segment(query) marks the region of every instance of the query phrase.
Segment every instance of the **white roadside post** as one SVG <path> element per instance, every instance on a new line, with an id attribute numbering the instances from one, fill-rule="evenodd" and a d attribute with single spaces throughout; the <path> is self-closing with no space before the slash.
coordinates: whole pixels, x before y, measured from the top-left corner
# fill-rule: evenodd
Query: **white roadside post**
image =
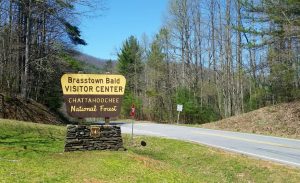
<path id="1" fill-rule="evenodd" d="M 183 109 L 183 105 L 181 104 L 177 104 L 177 109 L 178 113 L 177 124 L 179 124 L 180 115 L 180 111 L 181 113 Z"/>

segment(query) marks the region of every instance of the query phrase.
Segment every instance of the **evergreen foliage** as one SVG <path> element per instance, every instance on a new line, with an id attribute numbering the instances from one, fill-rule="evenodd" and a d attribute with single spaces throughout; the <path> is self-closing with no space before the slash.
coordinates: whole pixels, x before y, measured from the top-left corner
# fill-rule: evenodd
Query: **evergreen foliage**
<path id="1" fill-rule="evenodd" d="M 255 85 L 253 89 L 255 91 L 250 98 L 249 102 L 252 109 L 266 105 L 265 101 L 268 100 L 272 103 L 291 101 L 296 99 L 300 96 L 296 94 L 299 89 L 299 51 L 298 43 L 299 45 L 300 25 L 300 2 L 297 0 L 283 0 L 279 1 L 267 0 L 262 0 L 255 3 L 253 1 L 245 0 L 243 1 L 243 7 L 248 16 L 243 17 L 253 22 L 252 26 L 244 29 L 243 32 L 247 34 L 261 36 L 261 43 L 256 45 L 253 41 L 248 43 L 253 45 L 252 49 L 267 49 L 267 62 L 266 64 L 269 69 L 269 73 L 267 79 L 268 83 L 266 84 Z M 259 105 L 253 106 L 253 102 Z M 268 85 L 263 88 L 262 85 Z"/>
<path id="2" fill-rule="evenodd" d="M 142 91 L 143 86 L 142 84 L 141 75 L 143 71 L 143 65 L 141 55 L 142 54 L 141 50 L 142 50 L 137 40 L 134 36 L 130 36 L 123 44 L 123 46 L 121 49 L 119 55 L 118 53 L 118 58 L 117 69 L 119 73 L 125 76 L 126 80 L 126 84 L 125 95 L 124 97 L 122 106 L 123 110 L 122 115 L 126 117 L 128 117 L 131 109 L 132 104 L 133 104 L 138 107 L 140 101 L 139 97 Z M 136 113 L 139 118 L 141 114 L 140 111 L 141 110 L 137 108 L 137 112 Z"/>
<path id="3" fill-rule="evenodd" d="M 182 118 L 183 120 L 181 121 L 187 121 L 190 123 L 201 124 L 209 122 L 218 120 L 220 117 L 218 113 L 210 106 L 209 105 L 201 107 L 200 103 L 197 98 L 194 97 L 192 92 L 187 89 L 188 88 L 182 87 L 177 89 L 176 96 L 176 103 L 178 104 L 182 104 L 183 106 Z"/>

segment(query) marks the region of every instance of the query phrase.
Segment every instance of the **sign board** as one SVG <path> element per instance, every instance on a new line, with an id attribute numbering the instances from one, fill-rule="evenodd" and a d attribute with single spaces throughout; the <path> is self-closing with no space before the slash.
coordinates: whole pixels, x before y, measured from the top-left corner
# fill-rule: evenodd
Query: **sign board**
<path id="1" fill-rule="evenodd" d="M 90 136 L 95 138 L 100 137 L 100 127 L 98 126 L 91 126 L 90 129 Z"/>
<path id="2" fill-rule="evenodd" d="M 183 105 L 181 104 L 177 104 L 177 110 L 178 112 L 182 112 L 183 108 Z"/>
<path id="3" fill-rule="evenodd" d="M 64 74 L 61 79 L 61 83 L 67 110 L 68 114 L 73 117 L 83 118 L 92 117 L 116 117 L 120 114 L 121 108 L 122 99 L 124 94 L 126 81 L 125 77 L 121 75 L 105 74 Z"/>
<path id="4" fill-rule="evenodd" d="M 135 107 L 133 103 L 131 110 L 130 115 L 131 116 L 133 116 L 131 117 L 135 116 Z"/>

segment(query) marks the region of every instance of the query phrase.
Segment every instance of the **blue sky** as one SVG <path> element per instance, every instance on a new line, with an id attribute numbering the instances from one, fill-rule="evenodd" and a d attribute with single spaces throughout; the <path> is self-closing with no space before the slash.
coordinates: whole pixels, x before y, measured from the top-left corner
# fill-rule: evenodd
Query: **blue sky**
<path id="1" fill-rule="evenodd" d="M 80 28 L 82 32 L 82 36 L 89 45 L 80 48 L 78 49 L 84 53 L 100 58 L 107 59 L 117 59 L 116 51 L 120 49 L 124 41 L 131 35 L 135 35 L 139 40 L 144 33 L 150 37 L 157 33 L 162 25 L 164 15 L 167 11 L 168 0 L 106 0 L 106 6 L 108 9 L 103 12 L 103 15 L 95 18 L 82 17 L 80 21 Z"/>

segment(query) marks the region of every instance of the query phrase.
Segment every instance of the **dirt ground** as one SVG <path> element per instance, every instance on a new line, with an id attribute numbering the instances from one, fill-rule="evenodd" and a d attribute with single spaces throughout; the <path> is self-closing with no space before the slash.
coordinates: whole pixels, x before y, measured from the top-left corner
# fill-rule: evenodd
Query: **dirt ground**
<path id="1" fill-rule="evenodd" d="M 22 121 L 29 121 L 37 123 L 52 124 L 62 124 L 62 121 L 59 116 L 49 111 L 49 109 L 45 106 L 32 100 L 26 100 L 18 98 L 9 98 L 4 100 L 4 118 L 7 119 L 12 119 Z"/>
<path id="2" fill-rule="evenodd" d="M 293 138 L 300 139 L 300 101 L 297 101 L 289 103 L 285 103 L 259 109 L 251 112 L 236 116 L 225 119 L 215 122 L 201 125 L 201 127 L 207 128 L 218 129 L 233 131 L 253 133 Z"/>

